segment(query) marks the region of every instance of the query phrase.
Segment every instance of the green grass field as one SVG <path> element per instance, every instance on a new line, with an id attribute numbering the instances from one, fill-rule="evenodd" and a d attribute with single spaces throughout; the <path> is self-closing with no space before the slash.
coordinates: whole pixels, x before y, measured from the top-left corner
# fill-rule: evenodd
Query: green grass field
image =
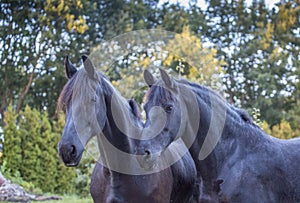
<path id="1" fill-rule="evenodd" d="M 33 201 L 33 203 L 93 203 L 92 198 L 86 198 L 82 199 L 78 197 L 74 196 L 62 196 L 63 199 L 62 200 L 58 200 L 44 201 Z M 9 202 L 2 202 L 5 203 L 11 203 Z"/>

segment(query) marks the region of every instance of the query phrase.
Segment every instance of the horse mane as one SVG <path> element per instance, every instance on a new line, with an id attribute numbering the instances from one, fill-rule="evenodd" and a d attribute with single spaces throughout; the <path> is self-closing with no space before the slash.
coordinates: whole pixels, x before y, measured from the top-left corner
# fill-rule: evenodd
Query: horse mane
<path id="1" fill-rule="evenodd" d="M 84 103 L 87 101 L 91 101 L 93 98 L 95 94 L 96 89 L 99 83 L 100 81 L 101 83 L 101 78 L 103 78 L 107 79 L 107 77 L 102 73 L 97 71 L 95 72 L 96 78 L 97 79 L 90 79 L 87 73 L 84 68 L 80 68 L 75 74 L 72 78 L 70 78 L 63 88 L 58 99 L 56 111 L 57 113 L 61 111 L 64 107 L 68 108 L 72 100 L 73 95 L 74 96 L 78 97 L 81 102 Z"/>
<path id="2" fill-rule="evenodd" d="M 236 111 L 241 117 L 245 122 L 252 124 L 254 124 L 253 120 L 249 114 L 248 113 L 248 112 L 242 109 L 235 108 Z"/>
<path id="3" fill-rule="evenodd" d="M 187 85 L 200 97 L 202 101 L 208 104 L 210 100 L 210 98 L 209 94 L 213 94 L 219 101 L 225 104 L 226 104 L 228 114 L 236 120 L 237 119 L 244 122 L 254 126 L 256 126 L 251 117 L 245 110 L 237 108 L 232 105 L 222 96 L 216 91 L 208 87 L 192 82 L 189 81 L 185 79 L 180 79 L 182 80 L 174 80 L 178 83 L 182 85 Z M 167 99 L 165 98 L 174 99 L 172 95 L 169 91 L 164 91 L 164 88 L 150 88 L 146 93 L 146 101 L 147 101 L 154 96 L 154 89 L 158 89 L 156 93 L 157 94 L 159 94 L 160 98 Z M 163 81 L 160 79 L 152 86 L 161 86 L 163 85 Z"/>
<path id="4" fill-rule="evenodd" d="M 184 84 L 185 83 L 187 82 L 192 88 L 193 86 L 194 91 L 198 90 L 200 94 L 198 95 L 203 98 L 205 97 L 207 98 L 203 99 L 205 101 L 209 99 L 209 94 L 213 94 L 219 101 L 225 103 L 227 108 L 227 113 L 228 111 L 229 115 L 235 119 L 239 118 L 240 119 L 245 122 L 251 125 L 256 126 L 256 125 L 253 121 L 253 120 L 246 110 L 238 108 L 232 105 L 222 96 L 216 91 L 208 87 L 184 80 Z"/>

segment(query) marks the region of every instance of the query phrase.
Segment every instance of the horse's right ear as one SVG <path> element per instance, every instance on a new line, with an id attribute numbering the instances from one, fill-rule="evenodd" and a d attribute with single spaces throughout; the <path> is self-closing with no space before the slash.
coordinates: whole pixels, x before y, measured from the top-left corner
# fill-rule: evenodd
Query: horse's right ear
<path id="1" fill-rule="evenodd" d="M 144 70 L 144 79 L 145 83 L 149 86 L 147 87 L 151 87 L 156 81 L 155 77 L 147 70 Z"/>
<path id="2" fill-rule="evenodd" d="M 171 76 L 169 76 L 167 72 L 161 68 L 159 69 L 160 71 L 162 80 L 164 81 L 165 85 L 171 89 L 173 89 L 175 86 L 175 82 Z"/>
<path id="3" fill-rule="evenodd" d="M 65 66 L 66 76 L 69 80 L 77 71 L 77 70 L 74 65 L 73 65 L 69 59 L 69 57 L 67 56 L 65 58 L 64 64 Z"/>
<path id="4" fill-rule="evenodd" d="M 86 55 L 82 55 L 82 59 L 83 63 L 85 69 L 88 74 L 88 75 L 91 79 L 95 79 L 96 78 L 95 75 L 95 68 L 92 62 L 88 56 Z"/>

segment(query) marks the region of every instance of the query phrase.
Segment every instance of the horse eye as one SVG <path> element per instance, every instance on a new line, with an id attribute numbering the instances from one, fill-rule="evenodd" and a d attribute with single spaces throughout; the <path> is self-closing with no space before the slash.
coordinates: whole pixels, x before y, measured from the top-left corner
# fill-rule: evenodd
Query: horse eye
<path id="1" fill-rule="evenodd" d="M 165 111 L 169 113 L 173 110 L 173 105 L 169 105 L 171 104 L 165 106 Z"/>
<path id="2" fill-rule="evenodd" d="M 94 97 L 90 100 L 93 102 L 96 102 L 97 101 L 96 97 Z"/>

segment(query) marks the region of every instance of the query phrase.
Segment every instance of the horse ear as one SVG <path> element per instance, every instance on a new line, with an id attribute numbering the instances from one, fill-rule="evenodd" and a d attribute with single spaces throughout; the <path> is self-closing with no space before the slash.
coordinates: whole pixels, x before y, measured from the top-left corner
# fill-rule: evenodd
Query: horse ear
<path id="1" fill-rule="evenodd" d="M 82 58 L 83 64 L 85 69 L 88 74 L 88 75 L 91 79 L 95 79 L 96 78 L 95 75 L 95 68 L 92 62 L 88 57 L 89 56 L 83 55 L 82 54 Z"/>
<path id="2" fill-rule="evenodd" d="M 134 116 L 138 118 L 142 118 L 142 116 L 139 108 L 137 103 L 136 102 L 132 97 L 128 102 L 131 108 L 131 110 Z"/>
<path id="3" fill-rule="evenodd" d="M 161 77 L 164 82 L 166 86 L 172 89 L 175 87 L 175 82 L 172 77 L 169 76 L 166 71 L 161 68 L 160 69 Z"/>
<path id="4" fill-rule="evenodd" d="M 64 64 L 65 66 L 66 76 L 69 80 L 77 71 L 77 70 L 74 65 L 73 65 L 69 59 L 69 57 L 67 56 L 65 58 Z"/>
<path id="5" fill-rule="evenodd" d="M 144 73 L 144 79 L 145 83 L 149 86 L 147 87 L 151 87 L 156 81 L 155 77 L 147 70 L 145 70 Z"/>

